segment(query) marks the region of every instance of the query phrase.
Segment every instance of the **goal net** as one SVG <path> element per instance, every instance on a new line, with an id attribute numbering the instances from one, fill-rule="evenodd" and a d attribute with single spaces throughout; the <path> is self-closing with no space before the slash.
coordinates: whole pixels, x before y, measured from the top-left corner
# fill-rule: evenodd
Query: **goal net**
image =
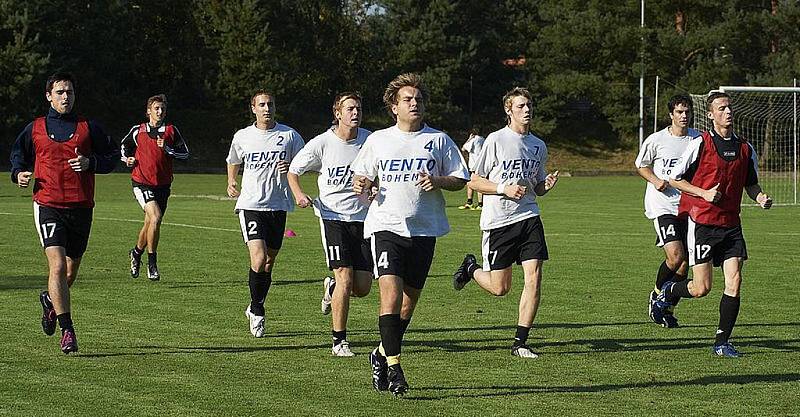
<path id="1" fill-rule="evenodd" d="M 798 204 L 798 127 L 797 123 L 800 88 L 768 87 L 725 87 L 718 88 L 729 95 L 731 99 L 731 106 L 734 112 L 734 131 L 753 145 L 758 157 L 759 182 L 765 192 L 771 196 L 777 205 Z M 711 129 L 711 121 L 706 115 L 706 95 L 691 94 L 695 111 L 694 128 L 702 131 Z M 744 203 L 754 204 L 750 199 L 745 197 Z"/>

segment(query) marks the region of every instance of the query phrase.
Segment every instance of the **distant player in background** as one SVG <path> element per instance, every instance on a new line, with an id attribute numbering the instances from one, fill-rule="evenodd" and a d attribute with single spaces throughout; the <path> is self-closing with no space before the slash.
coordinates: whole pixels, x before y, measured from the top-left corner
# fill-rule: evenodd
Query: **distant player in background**
<path id="1" fill-rule="evenodd" d="M 712 284 L 713 266 L 721 266 L 725 278 L 724 289 L 719 308 L 720 316 L 712 353 L 724 357 L 740 357 L 739 353 L 729 341 L 739 312 L 743 261 L 748 258 L 741 222 L 740 214 L 743 191 L 764 209 L 770 209 L 773 200 L 763 192 L 758 182 L 757 157 L 752 145 L 733 132 L 733 112 L 728 95 L 723 93 L 711 93 L 707 100 L 708 117 L 713 121 L 713 129 L 690 143 L 671 175 L 670 184 L 682 192 L 679 205 L 679 216 L 688 217 L 687 243 L 689 264 L 692 268 L 693 279 L 678 282 L 668 281 L 663 284 L 655 307 L 665 311 L 680 298 L 703 297 L 709 293 Z"/>
<path id="2" fill-rule="evenodd" d="M 668 107 L 671 124 L 664 129 L 650 135 L 642 144 L 635 162 L 638 174 L 647 181 L 644 201 L 646 217 L 652 220 L 656 231 L 656 245 L 663 248 L 666 258 L 661 264 L 656 274 L 655 289 L 650 294 L 648 305 L 649 318 L 654 322 L 668 328 L 678 327 L 678 322 L 673 313 L 673 306 L 665 310 L 654 308 L 657 296 L 666 281 L 680 282 L 686 279 L 688 267 L 686 259 L 686 236 L 687 218 L 678 218 L 678 206 L 681 192 L 669 185 L 669 178 L 679 161 L 681 156 L 692 139 L 701 135 L 699 131 L 688 128 L 693 116 L 693 105 L 690 97 L 683 95 L 676 95 L 669 99 Z"/>
<path id="3" fill-rule="evenodd" d="M 302 137 L 294 129 L 276 122 L 275 117 L 276 103 L 274 94 L 260 89 L 250 99 L 251 110 L 256 118 L 255 123 L 236 132 L 233 138 L 227 158 L 227 194 L 231 197 L 238 197 L 234 211 L 238 214 L 243 238 L 250 255 L 248 278 L 251 300 L 244 313 L 249 320 L 251 334 L 255 337 L 263 337 L 265 316 L 264 303 L 272 281 L 272 271 L 283 240 L 287 213 L 295 208 L 291 199 L 286 175 L 291 161 L 304 145 Z M 238 188 L 237 177 L 240 166 L 243 170 L 241 192 Z"/>
<path id="4" fill-rule="evenodd" d="M 449 230 L 442 190 L 457 191 L 463 188 L 468 178 L 468 171 L 458 148 L 447 134 L 429 127 L 423 122 L 427 93 L 421 77 L 411 72 L 398 76 L 388 84 L 383 96 L 384 102 L 397 123 L 393 126 L 374 132 L 368 138 L 352 165 L 355 176 L 353 189 L 358 194 L 368 192 L 375 181 L 379 181 L 379 188 L 366 217 L 364 227 L 365 237 L 371 237 L 372 252 L 380 293 L 379 328 L 382 342 L 370 355 L 373 377 L 373 387 L 379 391 L 388 390 L 396 395 L 403 395 L 409 387 L 399 362 L 402 340 L 426 281 L 433 257 L 437 237 L 445 235 Z"/>
<path id="5" fill-rule="evenodd" d="M 537 358 L 538 354 L 526 343 L 539 306 L 543 262 L 549 258 L 539 207 L 535 197 L 546 195 L 558 182 L 558 171 L 548 175 L 545 168 L 547 160 L 547 147 L 542 140 L 530 133 L 530 123 L 533 113 L 531 95 L 527 89 L 517 87 L 508 92 L 502 100 L 507 118 L 507 126 L 488 135 L 476 162 L 476 170 L 467 186 L 485 195 L 485 207 L 481 214 L 480 227 L 483 232 L 482 247 L 483 269 L 479 266 L 474 255 L 468 253 L 454 275 L 454 288 L 459 291 L 473 278 L 479 286 L 492 295 L 503 296 L 510 291 L 512 283 L 512 266 L 515 262 L 523 266 L 524 286 L 520 297 L 518 322 L 511 352 L 514 356 L 525 358 Z"/>
<path id="6" fill-rule="evenodd" d="M 475 163 L 482 149 L 485 139 L 484 137 L 480 136 L 477 128 L 470 129 L 470 135 L 468 139 L 462 147 L 463 151 L 467 152 L 468 156 L 468 168 L 472 174 L 475 170 Z M 464 209 L 481 210 L 483 202 L 483 195 L 479 192 L 477 205 L 473 205 L 473 194 L 474 190 L 470 187 L 466 187 L 467 199 L 465 204 L 457 208 Z"/>
<path id="7" fill-rule="evenodd" d="M 361 122 L 361 96 L 352 92 L 344 92 L 336 96 L 333 105 L 334 125 L 313 139 L 295 156 L 289 168 L 288 181 L 298 206 L 305 208 L 313 206 L 315 213 L 320 219 L 322 242 L 328 268 L 334 272 L 334 278 L 325 277 L 321 306 L 323 314 L 332 313 L 332 355 L 342 357 L 355 356 L 350 348 L 346 333 L 350 296 L 362 297 L 367 295 L 371 289 L 373 264 L 370 249 L 369 240 L 364 238 L 363 227 L 369 205 L 367 194 L 353 194 L 353 175 L 351 164 L 371 132 L 359 127 Z M 320 172 L 317 181 L 320 196 L 314 200 L 303 190 L 298 177 L 308 171 Z"/>
<path id="8" fill-rule="evenodd" d="M 57 321 L 62 331 L 60 346 L 65 355 L 79 350 L 71 315 L 70 288 L 76 280 L 83 255 L 87 247 L 91 226 L 94 203 L 95 173 L 110 173 L 118 160 L 117 146 L 96 122 L 73 113 L 76 95 L 76 82 L 70 74 L 57 72 L 46 80 L 45 96 L 51 107 L 46 116 L 34 119 L 18 136 L 11 150 L 12 181 L 22 188 L 28 187 L 33 179 L 33 207 L 35 224 L 49 267 L 48 290 L 41 292 L 39 299 L 43 309 L 42 328 L 46 335 L 54 335 Z"/>
<path id="9" fill-rule="evenodd" d="M 173 159 L 186 160 L 190 157 L 188 148 L 177 127 L 165 122 L 167 114 L 167 100 L 165 95 L 161 94 L 150 97 L 147 101 L 146 110 L 148 122 L 134 125 L 121 142 L 122 161 L 129 167 L 133 167 L 131 176 L 134 196 L 145 213 L 144 224 L 138 235 L 137 244 L 129 251 L 130 263 L 130 273 L 133 278 L 139 277 L 142 255 L 146 247 L 148 255 L 148 278 L 153 281 L 158 281 L 161 277 L 157 264 L 157 249 L 159 241 L 161 223 L 165 213 L 173 179 Z"/>

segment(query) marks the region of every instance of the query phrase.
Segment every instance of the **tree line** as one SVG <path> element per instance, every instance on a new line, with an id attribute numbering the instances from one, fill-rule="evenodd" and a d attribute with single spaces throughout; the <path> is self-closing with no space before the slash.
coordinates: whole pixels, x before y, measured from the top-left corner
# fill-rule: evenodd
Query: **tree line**
<path id="1" fill-rule="evenodd" d="M 720 85 L 790 85 L 800 69 L 800 7 L 797 1 L 775 0 L 681 0 L 646 4 L 644 30 L 640 26 L 640 1 L 560 0 L 383 0 L 109 0 L 101 2 L 72 0 L 0 0 L 0 135 L 0 151 L 6 156 L 17 133 L 34 117 L 45 112 L 44 79 L 55 70 L 67 70 L 77 75 L 77 111 L 99 120 L 117 140 L 144 117 L 144 105 L 148 96 L 163 92 L 169 99 L 170 118 L 185 133 L 198 168 L 219 167 L 233 132 L 250 121 L 248 101 L 252 92 L 261 87 L 276 94 L 279 120 L 298 129 L 308 141 L 331 122 L 330 104 L 337 91 L 356 90 L 364 94 L 365 127 L 376 129 L 392 123 L 380 100 L 386 83 L 401 71 L 422 73 L 429 87 L 428 122 L 462 142 L 471 126 L 487 132 L 504 124 L 500 98 L 511 86 L 529 86 L 535 97 L 534 132 L 551 141 L 579 146 L 585 140 L 612 146 L 633 145 L 638 131 L 638 78 L 643 68 L 647 78 L 648 109 L 654 106 L 652 80 L 657 74 L 669 83 L 659 96 L 659 109 L 672 92 L 705 92 Z M 652 130 L 652 114 L 645 119 Z"/>

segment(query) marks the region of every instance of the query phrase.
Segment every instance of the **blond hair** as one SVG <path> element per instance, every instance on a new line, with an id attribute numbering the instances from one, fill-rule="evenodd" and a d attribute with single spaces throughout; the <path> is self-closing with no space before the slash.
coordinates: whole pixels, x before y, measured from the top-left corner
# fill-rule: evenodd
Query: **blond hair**
<path id="1" fill-rule="evenodd" d="M 527 88 L 519 87 L 514 87 L 505 94 L 503 98 L 503 106 L 505 111 L 510 110 L 512 105 L 512 100 L 516 97 L 524 97 L 532 102 L 532 96 Z M 506 118 L 507 123 L 510 123 L 510 116 L 507 115 Z"/>
<path id="2" fill-rule="evenodd" d="M 398 97 L 397 97 L 399 90 L 405 87 L 412 87 L 418 89 L 422 96 L 423 101 L 427 101 L 428 97 L 428 92 L 421 76 L 415 73 L 404 73 L 399 75 L 388 84 L 384 92 L 383 100 L 390 114 L 394 117 L 396 117 L 392 111 L 392 106 L 398 104 Z"/>
<path id="3" fill-rule="evenodd" d="M 347 91 L 339 93 L 335 98 L 332 107 L 333 120 L 333 124 L 338 124 L 338 120 L 336 116 L 336 112 L 341 111 L 343 105 L 346 100 L 351 99 L 358 101 L 360 104 L 362 101 L 362 96 L 357 92 L 351 92 Z"/>

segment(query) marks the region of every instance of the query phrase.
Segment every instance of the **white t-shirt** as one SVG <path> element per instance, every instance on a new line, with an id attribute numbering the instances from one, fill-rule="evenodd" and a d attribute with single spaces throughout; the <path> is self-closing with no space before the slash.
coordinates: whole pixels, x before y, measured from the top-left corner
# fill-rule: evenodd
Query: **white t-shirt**
<path id="1" fill-rule="evenodd" d="M 365 238 L 379 231 L 388 231 L 404 237 L 421 236 L 443 236 L 450 230 L 445 211 L 445 202 L 441 189 L 426 192 L 418 184 L 420 171 L 435 176 L 449 176 L 469 180 L 469 172 L 458 147 L 448 135 L 425 125 L 421 130 L 414 132 L 404 132 L 394 126 L 374 132 L 369 137 L 352 165 L 354 173 L 378 182 L 378 193 L 369 208 L 364 227 Z"/>
<path id="2" fill-rule="evenodd" d="M 473 135 L 461 148 L 468 153 L 468 166 L 470 171 L 473 172 L 475 171 L 475 161 L 483 146 L 485 141 L 484 137 L 477 135 Z"/>
<path id="3" fill-rule="evenodd" d="M 688 129 L 687 136 L 673 136 L 670 132 L 668 127 L 650 135 L 642 144 L 635 162 L 636 168 L 651 167 L 654 173 L 659 179 L 668 180 L 679 163 L 681 156 L 693 138 L 700 136 L 700 132 L 694 129 Z M 669 185 L 663 192 L 659 192 L 652 183 L 647 182 L 644 200 L 646 218 L 654 219 L 662 215 L 677 215 L 681 192 Z"/>
<path id="4" fill-rule="evenodd" d="M 236 211 L 244 209 L 258 211 L 292 211 L 295 205 L 289 195 L 290 192 L 285 174 L 280 174 L 277 167 L 277 162 L 281 160 L 290 162 L 302 148 L 304 144 L 302 137 L 293 128 L 277 123 L 272 129 L 266 130 L 257 129 L 254 124 L 235 132 L 226 162 L 231 165 L 242 165 L 242 177 L 241 192 L 235 207 Z"/>
<path id="5" fill-rule="evenodd" d="M 512 199 L 504 195 L 488 194 L 484 196 L 480 225 L 481 229 L 486 231 L 509 225 L 540 214 L 534 189 L 537 183 L 544 181 L 547 175 L 545 168 L 547 157 L 547 147 L 542 140 L 530 133 L 523 135 L 515 132 L 507 126 L 488 135 L 485 141 L 483 148 L 476 161 L 476 174 L 495 183 L 508 185 L 519 184 L 527 187 L 526 194 L 519 200 Z"/>
<path id="6" fill-rule="evenodd" d="M 327 220 L 337 220 L 351 222 L 363 222 L 366 216 L 369 205 L 369 201 L 366 193 L 358 195 L 353 192 L 353 173 L 351 165 L 371 132 L 365 129 L 359 128 L 356 138 L 346 141 L 340 138 L 330 129 L 310 140 L 302 150 L 293 159 L 289 169 L 290 172 L 299 175 L 309 171 L 320 172 L 317 180 L 319 192 L 319 196 L 314 200 L 314 209 L 318 217 Z"/>

